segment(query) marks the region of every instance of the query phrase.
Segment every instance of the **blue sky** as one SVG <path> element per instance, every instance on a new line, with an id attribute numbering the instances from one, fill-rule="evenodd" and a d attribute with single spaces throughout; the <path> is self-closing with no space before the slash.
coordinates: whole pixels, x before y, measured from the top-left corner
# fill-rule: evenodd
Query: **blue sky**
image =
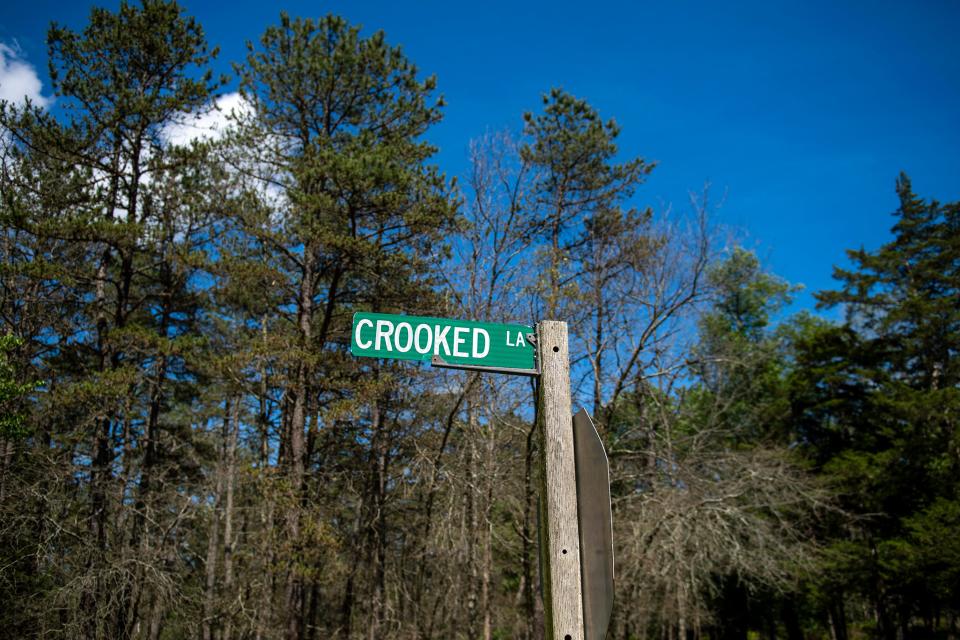
<path id="1" fill-rule="evenodd" d="M 366 32 L 382 29 L 427 74 L 436 74 L 447 103 L 444 120 L 428 137 L 441 149 L 436 161 L 451 177 L 464 171 L 468 141 L 490 130 L 520 127 L 522 112 L 538 109 L 541 94 L 557 85 L 591 102 L 605 117 L 614 117 L 622 127 L 620 146 L 623 158 L 638 156 L 660 163 L 636 198 L 637 205 L 687 207 L 687 194 L 710 182 L 713 202 L 723 201 L 713 220 L 733 230 L 746 246 L 756 250 L 770 270 L 807 288 L 796 306 L 812 306 L 810 292 L 832 286 L 831 265 L 843 262 L 844 248 L 875 248 L 888 239 L 896 202 L 893 185 L 899 170 L 911 175 L 917 193 L 944 201 L 960 200 L 960 6 L 956 0 L 901 2 L 612 2 L 499 2 L 382 1 L 265 3 L 244 0 L 225 4 L 186 0 L 181 4 L 204 25 L 210 41 L 221 46 L 220 70 L 244 56 L 244 41 L 256 39 L 284 8 L 293 15 L 316 17 L 332 11 L 364 26 Z M 0 16 L 0 43 L 17 50 L 20 61 L 34 66 L 47 92 L 45 31 L 51 19 L 81 29 L 91 4 L 39 1 L 13 3 Z"/>

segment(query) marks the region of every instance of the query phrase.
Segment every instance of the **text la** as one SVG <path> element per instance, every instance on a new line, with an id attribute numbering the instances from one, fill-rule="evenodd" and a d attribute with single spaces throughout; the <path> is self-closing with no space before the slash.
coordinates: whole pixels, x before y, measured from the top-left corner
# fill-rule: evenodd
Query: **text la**
<path id="1" fill-rule="evenodd" d="M 511 332 L 507 329 L 506 336 L 506 345 L 510 347 L 517 347 L 526 346 L 523 336 L 522 332 L 518 331 L 516 335 L 516 339 L 515 342 L 511 343 Z"/>

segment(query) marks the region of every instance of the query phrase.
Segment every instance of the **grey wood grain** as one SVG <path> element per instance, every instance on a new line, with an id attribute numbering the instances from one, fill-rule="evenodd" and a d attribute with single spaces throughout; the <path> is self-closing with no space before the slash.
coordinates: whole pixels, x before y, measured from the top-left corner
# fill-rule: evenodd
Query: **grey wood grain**
<path id="1" fill-rule="evenodd" d="M 537 341 L 541 373 L 538 400 L 538 416 L 540 421 L 541 483 L 545 547 L 542 551 L 543 590 L 547 640 L 584 640 L 574 442 L 570 386 L 567 323 L 558 321 L 542 321 L 537 328 Z"/>

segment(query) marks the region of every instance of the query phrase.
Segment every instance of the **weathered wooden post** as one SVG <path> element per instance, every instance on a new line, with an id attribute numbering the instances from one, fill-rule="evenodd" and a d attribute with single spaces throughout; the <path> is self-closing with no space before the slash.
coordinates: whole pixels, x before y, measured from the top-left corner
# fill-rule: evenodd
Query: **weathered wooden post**
<path id="1" fill-rule="evenodd" d="M 537 326 L 537 345 L 540 373 L 537 402 L 541 459 L 541 519 L 543 548 L 541 552 L 541 565 L 546 634 L 547 640 L 584 640 L 583 623 L 583 609 L 574 438 L 572 421 L 567 323 L 559 321 L 542 321 Z"/>

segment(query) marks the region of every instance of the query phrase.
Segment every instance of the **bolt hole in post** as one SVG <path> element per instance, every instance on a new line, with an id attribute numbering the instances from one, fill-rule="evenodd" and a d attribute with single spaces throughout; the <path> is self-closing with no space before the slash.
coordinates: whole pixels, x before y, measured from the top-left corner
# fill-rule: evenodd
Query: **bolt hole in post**
<path id="1" fill-rule="evenodd" d="M 564 637 L 565 640 L 572 640 L 572 636 L 570 634 L 566 634 Z"/>
<path id="2" fill-rule="evenodd" d="M 554 346 L 553 349 L 554 352 L 559 352 L 559 348 L 558 346 Z"/>
<path id="3" fill-rule="evenodd" d="M 566 555 L 567 553 L 567 549 L 563 549 L 562 552 L 562 554 Z"/>

